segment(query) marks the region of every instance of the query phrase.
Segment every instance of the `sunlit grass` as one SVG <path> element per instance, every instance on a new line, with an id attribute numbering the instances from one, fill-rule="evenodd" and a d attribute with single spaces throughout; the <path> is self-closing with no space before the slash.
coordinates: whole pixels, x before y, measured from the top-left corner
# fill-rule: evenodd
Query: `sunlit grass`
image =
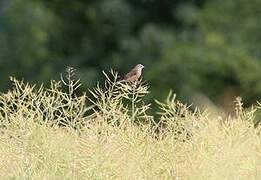
<path id="1" fill-rule="evenodd" d="M 90 90 L 90 96 L 82 95 L 76 95 L 76 91 L 79 86 L 79 81 L 72 78 L 74 70 L 70 69 L 66 78 L 59 82 L 53 82 L 50 88 L 40 88 L 12 79 L 14 85 L 12 90 L 0 96 L 0 127 L 1 132 L 0 145 L 0 179 L 261 179 L 261 142 L 260 127 L 254 127 L 253 122 L 256 108 L 260 108 L 260 104 L 248 110 L 243 109 L 241 100 L 237 99 L 235 106 L 235 115 L 228 117 L 221 116 L 215 117 L 210 115 L 210 111 L 190 110 L 189 106 L 178 101 L 175 94 L 171 93 L 165 102 L 157 102 L 160 119 L 156 121 L 147 111 L 151 107 L 142 100 L 149 93 L 147 85 L 141 82 L 136 87 L 126 84 L 117 82 L 117 73 L 105 74 L 106 78 L 105 86 L 100 85 Z M 64 83 L 69 91 L 61 90 Z"/>

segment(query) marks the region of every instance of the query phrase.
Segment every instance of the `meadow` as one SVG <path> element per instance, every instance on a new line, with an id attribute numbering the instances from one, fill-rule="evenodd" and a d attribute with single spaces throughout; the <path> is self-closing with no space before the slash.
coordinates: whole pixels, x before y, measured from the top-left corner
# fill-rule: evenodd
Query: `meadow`
<path id="1" fill-rule="evenodd" d="M 261 127 L 253 122 L 257 115 L 256 110 L 261 108 L 261 104 L 257 103 L 250 108 L 244 110 L 241 98 L 235 100 L 235 112 L 230 115 L 212 113 L 212 109 L 204 109 L 192 108 L 188 105 L 180 102 L 175 94 L 171 92 L 164 102 L 154 101 L 158 108 L 157 117 L 149 113 L 151 106 L 144 101 L 144 97 L 150 93 L 148 85 L 142 80 L 135 86 L 117 82 L 117 72 L 104 73 L 105 82 L 87 90 L 82 94 L 77 91 L 80 85 L 80 80 L 74 79 L 74 71 L 70 68 L 66 75 L 59 81 L 51 81 L 50 87 L 31 85 L 25 82 L 11 78 L 14 87 L 7 92 L 0 95 L 0 179 L 151 179 L 261 179 Z"/>

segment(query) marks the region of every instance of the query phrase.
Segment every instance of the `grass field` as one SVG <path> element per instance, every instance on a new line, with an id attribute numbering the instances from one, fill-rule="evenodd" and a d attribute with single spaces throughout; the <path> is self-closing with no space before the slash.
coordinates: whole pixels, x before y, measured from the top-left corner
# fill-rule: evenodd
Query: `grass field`
<path id="1" fill-rule="evenodd" d="M 12 79 L 13 87 L 10 91 L 0 96 L 0 127 L 1 132 L 0 145 L 0 179 L 151 179 L 261 179 L 261 138 L 259 126 L 254 127 L 255 110 L 261 107 L 258 104 L 252 108 L 244 110 L 240 98 L 235 101 L 235 112 L 232 116 L 212 115 L 210 110 L 201 111 L 197 109 L 192 110 L 186 105 L 177 100 L 175 94 L 171 93 L 165 102 L 157 102 L 159 118 L 156 122 L 156 118 L 146 112 L 151 106 L 143 101 L 143 97 L 149 94 L 147 84 L 141 83 L 135 87 L 125 84 L 116 82 L 117 74 L 112 72 L 112 76 L 105 74 L 106 80 L 104 85 L 91 89 L 89 95 L 76 95 L 79 82 L 72 79 L 73 74 L 71 70 L 61 83 L 52 81 L 50 88 L 37 87 Z M 62 91 L 62 86 L 67 86 L 67 91 Z"/>

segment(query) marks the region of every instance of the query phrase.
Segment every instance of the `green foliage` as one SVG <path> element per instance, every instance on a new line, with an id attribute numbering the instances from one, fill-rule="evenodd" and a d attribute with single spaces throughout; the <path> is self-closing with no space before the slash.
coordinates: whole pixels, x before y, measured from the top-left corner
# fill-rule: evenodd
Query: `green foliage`
<path id="1" fill-rule="evenodd" d="M 14 0 L 16 1 L 11 1 L 5 4 L 1 13 L 0 22 L 0 37 L 1 41 L 0 46 L 0 55 L 1 75 L 2 87 L 4 87 L 9 76 L 14 76 L 24 77 L 28 79 L 34 80 L 39 79 L 44 79 L 45 73 L 46 63 L 46 59 L 49 58 L 48 53 L 48 29 L 50 24 L 51 19 L 50 15 L 47 10 L 36 4 L 32 3 L 25 3 L 19 0 Z"/>
<path id="2" fill-rule="evenodd" d="M 8 83 L 8 76 L 24 77 L 30 81 L 47 80 L 53 77 L 58 77 L 58 73 L 67 66 L 72 66 L 78 69 L 84 87 L 92 85 L 101 77 L 100 72 L 104 69 L 118 69 L 122 74 L 127 72 L 135 63 L 142 63 L 146 65 L 145 76 L 155 90 L 152 96 L 160 99 L 164 97 L 171 88 L 185 100 L 189 101 L 198 93 L 206 95 L 217 104 L 222 104 L 223 99 L 233 100 L 233 96 L 242 96 L 248 105 L 253 103 L 256 99 L 260 99 L 261 89 L 260 71 L 261 67 L 260 40 L 260 0 L 247 1 L 241 0 L 220 1 L 202 0 L 197 1 L 191 0 L 182 1 L 178 0 L 163 0 L 159 1 L 153 0 L 101 0 L 97 1 L 91 0 L 75 0 L 70 2 L 63 0 L 33 0 L 23 1 L 19 0 L 9 1 L 3 0 L 0 4 L 0 56 L 1 88 L 6 88 Z M 227 97 L 229 93 L 231 97 Z"/>

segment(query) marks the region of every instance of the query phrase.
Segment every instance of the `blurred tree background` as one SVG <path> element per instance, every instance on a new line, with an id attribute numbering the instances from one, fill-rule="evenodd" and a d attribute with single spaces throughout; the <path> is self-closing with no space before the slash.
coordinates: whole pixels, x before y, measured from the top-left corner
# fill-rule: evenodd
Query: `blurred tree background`
<path id="1" fill-rule="evenodd" d="M 239 94 L 249 104 L 253 103 L 261 98 L 261 0 L 255 0 L 108 0 L 75 0 L 71 1 L 61 0 L 0 0 L 0 88 L 5 91 L 9 85 L 9 76 L 13 76 L 33 82 L 47 82 L 52 78 L 58 79 L 60 74 L 68 65 L 76 68 L 85 88 L 92 86 L 102 77 L 101 70 L 117 69 L 122 75 L 136 64 L 141 63 L 147 67 L 144 74 L 145 78 L 151 86 L 152 96 L 158 99 L 165 97 L 169 89 L 173 89 L 181 99 L 191 102 L 196 95 L 202 94 L 217 104 L 223 105 Z"/>

